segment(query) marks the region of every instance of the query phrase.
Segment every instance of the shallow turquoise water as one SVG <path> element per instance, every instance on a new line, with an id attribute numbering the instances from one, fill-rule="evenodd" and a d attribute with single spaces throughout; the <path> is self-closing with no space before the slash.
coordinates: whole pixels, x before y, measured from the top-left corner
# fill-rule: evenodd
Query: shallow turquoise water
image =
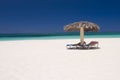
<path id="1" fill-rule="evenodd" d="M 43 40 L 56 39 L 79 39 L 80 37 L 80 35 L 49 35 L 45 36 L 11 36 L 13 37 L 8 36 L 4 36 L 0 37 L 0 41 L 4 41 L 17 40 Z M 99 34 L 95 35 L 85 35 L 85 38 L 120 38 L 120 34 L 109 34 L 111 35 L 108 34 L 104 35 L 106 34 L 102 35 L 104 34 L 99 35 L 101 34 L 97 35 Z"/>

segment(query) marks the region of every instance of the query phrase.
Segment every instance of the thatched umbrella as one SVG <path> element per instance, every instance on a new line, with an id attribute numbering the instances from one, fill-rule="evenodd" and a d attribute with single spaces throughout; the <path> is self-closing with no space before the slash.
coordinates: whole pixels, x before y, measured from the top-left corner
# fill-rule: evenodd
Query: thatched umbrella
<path id="1" fill-rule="evenodd" d="M 96 24 L 91 22 L 85 21 L 79 21 L 81 22 L 77 22 L 70 24 L 69 24 L 65 26 L 64 25 L 64 30 L 67 31 L 80 31 L 80 41 L 82 45 L 84 42 L 84 31 L 89 32 L 90 31 L 97 32 L 99 30 L 99 26 Z"/>

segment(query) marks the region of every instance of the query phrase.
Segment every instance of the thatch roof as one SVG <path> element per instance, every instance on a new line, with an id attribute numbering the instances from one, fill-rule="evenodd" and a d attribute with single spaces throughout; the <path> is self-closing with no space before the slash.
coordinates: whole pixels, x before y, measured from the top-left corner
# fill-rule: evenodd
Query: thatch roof
<path id="1" fill-rule="evenodd" d="M 99 26 L 96 24 L 91 22 L 85 21 L 81 21 L 79 22 L 75 22 L 71 24 L 69 24 L 65 26 L 64 25 L 64 30 L 67 31 L 76 31 L 80 30 L 80 27 L 83 27 L 85 29 L 83 30 L 87 32 L 90 31 L 97 32 L 99 30 Z"/>

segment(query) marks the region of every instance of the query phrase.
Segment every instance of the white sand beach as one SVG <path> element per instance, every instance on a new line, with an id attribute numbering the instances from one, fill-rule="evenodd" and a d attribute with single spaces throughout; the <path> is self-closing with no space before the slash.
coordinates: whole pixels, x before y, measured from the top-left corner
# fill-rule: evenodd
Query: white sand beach
<path id="1" fill-rule="evenodd" d="M 99 45 L 100 49 L 82 50 L 70 50 L 66 49 L 66 44 L 71 43 L 75 43 L 79 42 L 79 39 L 66 39 L 46 40 L 30 40 L 4 41 L 0 41 L 0 80 L 120 80 L 120 38 L 88 38 L 84 40 L 88 43 L 91 41 L 99 41 Z"/>

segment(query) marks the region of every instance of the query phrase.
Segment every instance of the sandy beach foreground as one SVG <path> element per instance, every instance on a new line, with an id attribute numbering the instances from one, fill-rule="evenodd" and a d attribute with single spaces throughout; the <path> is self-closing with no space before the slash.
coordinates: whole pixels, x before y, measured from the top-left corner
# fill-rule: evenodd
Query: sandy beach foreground
<path id="1" fill-rule="evenodd" d="M 91 39 L 93 38 L 84 39 L 86 40 L 84 41 L 89 42 L 93 40 L 98 41 L 99 41 L 100 44 L 99 45 L 100 49 L 88 50 L 68 50 L 65 45 L 69 43 L 75 43 L 79 42 L 79 39 L 69 39 L 49 40 L 27 40 L 7 41 L 0 41 L 0 80 L 120 80 L 120 38 L 99 38 Z"/>

